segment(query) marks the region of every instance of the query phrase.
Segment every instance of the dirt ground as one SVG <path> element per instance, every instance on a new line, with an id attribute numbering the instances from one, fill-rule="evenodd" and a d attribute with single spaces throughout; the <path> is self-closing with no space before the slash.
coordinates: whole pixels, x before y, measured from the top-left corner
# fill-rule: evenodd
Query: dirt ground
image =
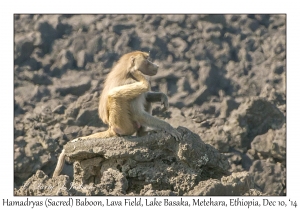
<path id="1" fill-rule="evenodd" d="M 65 144 L 74 138 L 105 130 L 107 126 L 98 118 L 98 103 L 104 81 L 113 64 L 124 54 L 135 50 L 150 51 L 152 60 L 160 66 L 158 74 L 151 78 L 151 90 L 164 92 L 169 97 L 170 109 L 162 113 L 160 104 L 153 104 L 153 115 L 168 122 L 174 127 L 184 127 L 190 135 L 196 135 L 189 144 L 193 145 L 199 142 L 207 147 L 216 149 L 215 153 L 220 159 L 228 161 L 227 175 L 222 178 L 203 176 L 201 180 L 198 176 L 204 170 L 193 166 L 186 166 L 178 156 L 166 155 L 164 160 L 171 161 L 172 170 L 183 170 L 182 174 L 177 173 L 176 180 L 170 172 L 161 176 L 170 180 L 162 181 L 165 187 L 161 190 L 157 187 L 159 175 L 150 172 L 144 176 L 130 174 L 130 169 L 114 170 L 118 166 L 96 158 L 92 164 L 105 165 L 107 170 L 99 169 L 102 175 L 98 184 L 104 189 L 111 189 L 110 179 L 115 180 L 115 185 L 122 183 L 112 191 L 97 190 L 79 191 L 83 194 L 109 195 L 216 195 L 216 188 L 222 195 L 238 183 L 242 184 L 235 194 L 244 195 L 262 194 L 267 195 L 286 195 L 286 15 L 237 15 L 105 15 L 14 15 L 14 186 L 16 194 L 29 195 L 23 184 L 43 179 L 48 185 L 56 181 L 51 178 L 59 154 Z M 61 176 L 55 180 L 66 183 L 76 178 L 76 169 L 85 170 L 83 163 L 75 162 L 66 164 Z M 140 171 L 155 167 L 162 171 L 168 167 L 154 158 L 151 161 L 138 166 Z M 136 167 L 131 157 L 123 162 L 121 166 Z M 130 176 L 143 182 L 134 189 Z M 67 195 L 79 193 L 61 191 L 57 194 Z M 251 182 L 251 191 L 243 189 Z M 174 182 L 178 180 L 185 179 L 182 185 Z M 147 177 L 156 177 L 155 181 L 148 180 Z M 211 190 L 200 191 L 208 186 Z M 187 153 L 187 162 L 192 161 Z M 37 191 L 30 195 L 38 195 Z"/>

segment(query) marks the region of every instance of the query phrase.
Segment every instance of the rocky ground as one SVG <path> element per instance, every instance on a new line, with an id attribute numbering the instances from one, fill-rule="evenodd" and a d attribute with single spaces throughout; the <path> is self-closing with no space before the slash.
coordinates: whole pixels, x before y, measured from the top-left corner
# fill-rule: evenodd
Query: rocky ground
<path id="1" fill-rule="evenodd" d="M 242 186 L 234 194 L 247 195 L 261 194 L 268 195 L 286 195 L 286 15 L 238 15 L 233 15 L 14 15 L 15 38 L 14 54 L 14 186 L 16 194 L 39 194 L 24 190 L 24 183 L 32 183 L 38 180 L 44 180 L 45 185 L 55 182 L 51 177 L 57 162 L 57 158 L 63 147 L 72 139 L 107 129 L 98 117 L 98 102 L 105 78 L 114 63 L 121 55 L 134 50 L 151 51 L 152 58 L 160 67 L 159 73 L 151 78 L 152 90 L 166 93 L 169 97 L 170 107 L 167 112 L 161 112 L 160 104 L 153 105 L 153 115 L 166 121 L 175 127 L 182 126 L 200 137 L 198 141 L 218 150 L 218 154 L 228 161 L 227 175 L 220 178 L 206 176 L 200 180 L 191 175 L 196 172 L 186 168 L 180 179 L 188 178 L 182 182 L 186 186 L 172 183 L 170 172 L 168 186 L 163 189 L 156 188 L 155 184 L 140 177 L 139 187 L 132 189 L 130 182 L 119 187 L 117 191 L 89 190 L 89 194 L 176 195 L 215 195 L 219 192 L 225 193 L 238 183 Z M 105 189 L 109 189 L 109 177 L 124 181 L 129 175 L 122 170 L 116 172 L 108 167 L 99 184 Z M 62 173 L 56 180 L 66 184 L 76 178 L 72 163 L 67 163 Z M 153 161 L 143 168 L 152 167 L 164 168 L 163 163 Z M 74 192 L 61 191 L 57 194 L 74 194 Z M 134 166 L 126 160 L 123 165 Z M 95 159 L 98 165 L 103 160 Z M 79 168 L 74 163 L 74 170 Z M 79 193 L 88 194 L 85 190 Z"/>

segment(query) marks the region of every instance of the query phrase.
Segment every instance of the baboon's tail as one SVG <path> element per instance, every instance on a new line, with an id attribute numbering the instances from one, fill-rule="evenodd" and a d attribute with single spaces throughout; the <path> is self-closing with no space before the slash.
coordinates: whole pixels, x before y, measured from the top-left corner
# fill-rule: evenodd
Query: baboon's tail
<path id="1" fill-rule="evenodd" d="M 63 149 L 58 159 L 57 165 L 53 174 L 53 177 L 55 177 L 59 176 L 63 168 L 65 161 L 65 150 Z"/>
<path id="2" fill-rule="evenodd" d="M 88 136 L 77 138 L 80 139 L 87 140 L 91 138 L 107 138 L 117 136 L 117 135 L 113 130 L 109 129 L 108 130 L 101 132 L 96 133 Z M 57 165 L 53 174 L 53 177 L 55 177 L 59 176 L 64 166 L 66 154 L 65 156 L 65 150 L 63 149 L 58 159 Z"/>
<path id="3" fill-rule="evenodd" d="M 90 138 L 107 138 L 117 136 L 117 135 L 113 130 L 109 128 L 108 130 L 101 132 L 95 133 L 85 137 L 80 137 L 81 139 Z"/>

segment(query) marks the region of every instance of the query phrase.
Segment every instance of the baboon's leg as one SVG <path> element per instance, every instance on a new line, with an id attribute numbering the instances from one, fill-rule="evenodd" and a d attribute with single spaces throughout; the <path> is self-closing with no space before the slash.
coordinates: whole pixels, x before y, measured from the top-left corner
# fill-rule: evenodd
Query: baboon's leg
<path id="1" fill-rule="evenodd" d="M 110 129 L 114 131 L 116 134 L 121 136 L 126 135 L 131 135 L 136 132 L 136 127 L 131 119 L 129 106 L 129 102 L 122 98 L 111 96 L 108 97 L 109 116 L 109 123 Z"/>
<path id="2" fill-rule="evenodd" d="M 140 137 L 143 136 L 147 135 L 150 132 L 148 132 L 146 127 L 145 126 L 141 126 L 141 127 L 137 129 L 137 131 L 136 135 Z M 145 111 L 149 113 L 150 114 L 152 114 L 152 109 L 151 102 L 150 102 L 146 100 L 146 103 L 144 103 L 144 107 Z M 145 97 L 146 99 L 146 95 L 145 93 Z"/>
<path id="3" fill-rule="evenodd" d="M 144 111 L 142 113 L 138 114 L 138 118 L 137 121 L 143 126 L 150 127 L 159 130 L 164 130 L 172 135 L 178 142 L 181 137 L 181 134 L 168 123 L 164 121 L 154 117 L 148 113 Z"/>

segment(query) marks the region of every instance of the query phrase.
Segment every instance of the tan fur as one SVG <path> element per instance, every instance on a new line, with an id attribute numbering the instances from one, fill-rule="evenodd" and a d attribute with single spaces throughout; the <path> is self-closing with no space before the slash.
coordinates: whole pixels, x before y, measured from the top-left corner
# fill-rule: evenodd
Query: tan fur
<path id="1" fill-rule="evenodd" d="M 107 77 L 100 99 L 99 106 L 99 115 L 103 122 L 109 125 L 108 130 L 90 135 L 85 137 L 81 137 L 73 140 L 72 143 L 80 139 L 99 138 L 104 138 L 116 136 L 122 136 L 131 135 L 136 132 L 141 133 L 142 129 L 146 127 L 150 127 L 156 129 L 164 130 L 172 135 L 178 140 L 180 136 L 179 132 L 164 121 L 157 119 L 147 112 L 151 101 L 146 101 L 146 96 L 152 96 L 151 100 L 156 101 L 160 100 L 164 105 L 166 109 L 168 105 L 166 96 L 161 93 L 155 93 L 147 92 L 151 89 L 149 83 L 143 74 L 151 76 L 155 75 L 157 72 L 158 66 L 148 60 L 149 54 L 141 51 L 136 51 L 123 55 L 113 68 Z M 63 149 L 53 176 L 58 176 L 62 169 L 65 154 Z"/>
<path id="2" fill-rule="evenodd" d="M 102 138 L 120 135 L 131 135 L 135 133 L 140 125 L 133 117 L 132 105 L 135 101 L 140 101 L 136 103 L 140 108 L 138 109 L 143 109 L 145 101 L 145 97 L 143 93 L 147 92 L 150 88 L 149 84 L 145 77 L 140 73 L 142 72 L 148 75 L 152 75 L 156 74 L 158 66 L 148 61 L 149 54 L 138 51 L 137 51 L 123 55 L 114 67 L 107 77 L 100 99 L 99 106 L 99 115 L 103 122 L 109 125 L 109 129 L 107 131 L 94 134 L 86 137 L 87 138 Z"/>
<path id="3" fill-rule="evenodd" d="M 107 96 L 109 91 L 116 87 L 117 87 L 136 82 L 131 76 L 129 70 L 130 66 L 130 62 L 128 62 L 131 56 L 133 56 L 142 52 L 134 51 L 136 52 L 129 53 L 122 56 L 108 75 L 105 81 L 103 90 L 100 98 L 99 107 L 99 115 L 102 120 L 105 124 L 108 124 L 107 103 Z M 149 55 L 146 53 L 143 54 L 148 57 Z"/>

